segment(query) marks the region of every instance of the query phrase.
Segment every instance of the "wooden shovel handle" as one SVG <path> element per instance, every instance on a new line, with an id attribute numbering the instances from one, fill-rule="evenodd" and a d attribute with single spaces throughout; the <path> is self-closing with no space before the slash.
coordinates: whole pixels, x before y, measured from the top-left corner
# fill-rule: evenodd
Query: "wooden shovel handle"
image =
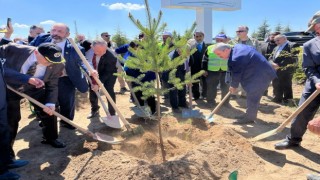
<path id="1" fill-rule="evenodd" d="M 218 105 L 215 107 L 209 115 L 209 117 L 210 117 L 217 112 L 224 103 L 228 98 L 230 96 L 230 92 L 228 92 Z"/>
<path id="2" fill-rule="evenodd" d="M 277 133 L 281 131 L 285 128 L 287 124 L 291 122 L 293 118 L 295 118 L 300 112 L 304 110 L 306 106 L 318 96 L 320 92 L 320 90 L 318 90 L 314 91 L 303 103 L 303 104 L 296 109 L 295 112 L 288 117 L 276 130 L 276 134 Z"/>
<path id="3" fill-rule="evenodd" d="M 102 83 L 99 78 L 95 77 L 93 77 L 101 89 L 102 91 L 106 96 L 108 100 L 113 107 L 116 111 L 118 115 L 122 121 L 125 125 L 125 126 L 128 130 L 132 130 L 129 123 L 128 122 L 124 117 L 117 107 L 115 103 L 107 91 Z M 89 72 L 93 72 L 93 70 L 92 68 L 82 53 L 79 48 L 75 43 L 72 38 L 68 38 L 68 40 L 69 40 L 76 51 L 81 59 L 88 70 Z"/>
<path id="4" fill-rule="evenodd" d="M 83 128 L 76 124 L 72 121 L 55 111 L 53 111 L 53 115 L 57 116 L 58 117 L 62 120 L 73 126 L 78 129 L 78 130 L 84 134 L 86 134 L 93 138 L 95 137 L 94 133 L 88 130 Z M 46 108 L 48 107 L 38 101 L 27 95 L 21 92 L 19 92 L 14 89 L 8 85 L 7 84 L 7 88 L 14 92 L 22 97 L 26 98 L 28 100 L 33 103 L 42 108 Z"/>

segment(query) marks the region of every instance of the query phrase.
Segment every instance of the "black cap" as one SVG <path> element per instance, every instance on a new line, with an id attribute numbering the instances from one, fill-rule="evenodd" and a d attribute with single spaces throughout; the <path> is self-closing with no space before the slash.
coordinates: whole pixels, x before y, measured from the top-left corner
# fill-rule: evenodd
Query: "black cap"
<path id="1" fill-rule="evenodd" d="M 63 57 L 62 56 L 62 49 L 60 47 L 53 43 L 42 43 L 42 44 L 38 46 L 38 52 L 43 56 L 44 56 L 47 61 L 51 63 L 61 63 L 65 61 Z"/>

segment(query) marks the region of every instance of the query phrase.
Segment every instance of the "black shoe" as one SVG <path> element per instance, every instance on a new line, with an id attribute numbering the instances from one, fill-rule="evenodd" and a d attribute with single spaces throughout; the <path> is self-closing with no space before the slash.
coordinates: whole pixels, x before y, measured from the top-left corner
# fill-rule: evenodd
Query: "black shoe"
<path id="1" fill-rule="evenodd" d="M 61 142 L 56 139 L 57 140 L 45 140 L 45 139 L 40 142 L 43 144 L 48 144 L 56 148 L 63 148 L 67 146 L 65 144 Z"/>
<path id="2" fill-rule="evenodd" d="M 308 174 L 307 176 L 307 180 L 320 180 L 320 176 L 318 175 Z"/>
<path id="3" fill-rule="evenodd" d="M 91 111 L 89 115 L 88 113 L 87 119 L 94 118 L 95 117 L 99 117 L 99 111 Z"/>
<path id="4" fill-rule="evenodd" d="M 246 118 L 241 118 L 243 119 L 238 119 L 231 124 L 235 124 L 238 125 L 247 124 L 254 123 L 254 120 Z"/>
<path id="5" fill-rule="evenodd" d="M 30 161 L 22 160 L 11 160 L 11 161 L 7 166 L 8 169 L 19 168 L 24 166 L 28 164 L 29 162 Z"/>
<path id="6" fill-rule="evenodd" d="M 0 180 L 18 180 L 20 177 L 20 175 L 16 173 L 8 171 L 1 173 L 0 176 Z"/>
<path id="7" fill-rule="evenodd" d="M 60 122 L 60 127 L 62 127 L 72 130 L 77 129 L 75 127 L 69 124 L 64 122 Z"/>
<path id="8" fill-rule="evenodd" d="M 273 146 L 275 146 L 275 149 L 281 150 L 282 149 L 287 149 L 295 147 L 299 147 L 300 145 L 300 143 L 293 143 L 286 139 L 284 141 L 277 143 Z"/>
<path id="9" fill-rule="evenodd" d="M 182 110 L 178 108 L 173 108 L 172 111 L 174 113 L 182 113 Z"/>

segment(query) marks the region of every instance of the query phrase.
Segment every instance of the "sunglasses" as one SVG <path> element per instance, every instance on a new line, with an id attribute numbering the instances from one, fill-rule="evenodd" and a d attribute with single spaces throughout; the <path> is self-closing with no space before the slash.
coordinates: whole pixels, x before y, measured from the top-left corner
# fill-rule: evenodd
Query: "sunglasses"
<path id="1" fill-rule="evenodd" d="M 238 30 L 240 31 L 236 31 L 236 33 L 247 32 L 243 30 Z"/>
<path id="2" fill-rule="evenodd" d="M 102 36 L 108 37 L 112 36 L 110 35 L 104 35 Z"/>

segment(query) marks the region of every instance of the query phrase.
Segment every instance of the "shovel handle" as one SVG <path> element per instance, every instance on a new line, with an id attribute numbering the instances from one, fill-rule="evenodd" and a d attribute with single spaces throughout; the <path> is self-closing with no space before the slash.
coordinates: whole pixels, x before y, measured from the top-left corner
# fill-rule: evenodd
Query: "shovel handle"
<path id="1" fill-rule="evenodd" d="M 55 111 L 53 111 L 53 115 L 54 115 L 58 117 L 62 120 L 75 127 L 81 132 L 84 134 L 86 134 L 93 138 L 95 138 L 95 134 L 90 131 L 79 126 L 72 121 Z M 22 97 L 26 98 L 28 100 L 33 103 L 42 108 L 46 108 L 48 107 L 38 101 L 27 95 L 21 92 L 19 92 L 12 88 L 11 86 L 7 85 L 7 88 L 14 92 Z"/>
<path id="2" fill-rule="evenodd" d="M 110 117 L 111 115 L 108 110 L 108 109 L 101 96 L 99 93 L 100 92 L 94 91 L 100 102 L 107 116 Z M 91 85 L 92 85 L 92 81 L 88 74 L 85 72 L 82 73 L 86 76 L 86 77 Z"/>
<path id="3" fill-rule="evenodd" d="M 229 97 L 231 93 L 229 92 L 228 92 L 218 105 L 212 110 L 208 117 L 210 117 L 217 112 L 224 103 L 228 98 Z"/>
<path id="4" fill-rule="evenodd" d="M 288 117 L 276 130 L 276 133 L 280 132 L 285 128 L 287 124 L 291 122 L 293 118 L 295 118 L 300 112 L 304 110 L 306 106 L 318 96 L 320 92 L 320 90 L 317 90 L 313 92 L 305 101 L 305 102 L 302 103 L 295 111 L 295 112 Z"/>
<path id="5" fill-rule="evenodd" d="M 116 111 L 118 114 L 118 115 L 122 121 L 125 125 L 125 126 L 128 130 L 132 130 L 129 123 L 128 122 L 124 117 L 117 107 L 115 103 L 107 91 L 102 83 L 99 78 L 94 76 L 95 77 L 93 77 L 101 89 L 102 91 L 106 96 L 108 100 L 113 107 Z M 90 73 L 91 72 L 94 70 L 92 68 L 82 53 L 79 48 L 75 43 L 72 38 L 68 38 L 68 39 L 71 43 L 74 48 L 84 64 Z"/>

